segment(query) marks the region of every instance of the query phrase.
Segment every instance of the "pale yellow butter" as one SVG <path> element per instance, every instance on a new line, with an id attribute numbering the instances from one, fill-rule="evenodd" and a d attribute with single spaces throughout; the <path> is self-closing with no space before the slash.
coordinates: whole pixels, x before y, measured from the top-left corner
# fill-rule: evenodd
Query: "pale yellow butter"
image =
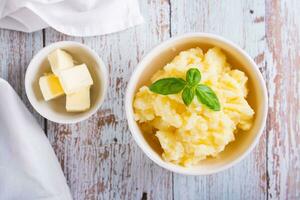
<path id="1" fill-rule="evenodd" d="M 39 82 L 40 88 L 43 96 L 46 101 L 53 99 L 63 94 L 64 94 L 64 92 L 59 81 L 58 77 L 53 74 L 48 74 L 50 75 L 47 75 L 40 77 Z"/>
<path id="2" fill-rule="evenodd" d="M 67 95 L 70 94 L 74 93 L 82 89 L 83 88 L 90 86 L 93 84 L 93 81 L 88 69 L 86 65 L 85 64 L 81 64 L 81 65 L 74 66 L 74 67 L 63 70 L 59 73 L 59 78 L 62 85 L 62 87 L 64 91 Z"/>
<path id="3" fill-rule="evenodd" d="M 69 112 L 79 112 L 87 110 L 90 108 L 90 87 L 88 86 L 89 87 L 85 87 L 74 93 L 66 95 L 66 110 Z"/>
<path id="4" fill-rule="evenodd" d="M 86 64 L 74 66 L 74 62 L 72 56 L 65 51 L 60 49 L 57 49 L 48 55 L 48 60 L 50 64 L 53 74 L 51 74 L 40 77 L 39 82 L 40 88 L 42 92 L 43 96 L 46 101 L 53 99 L 66 93 L 66 110 L 69 112 L 79 112 L 87 110 L 90 108 L 90 87 L 93 83 L 91 75 Z"/>
<path id="5" fill-rule="evenodd" d="M 64 51 L 60 49 L 56 49 L 56 50 L 49 54 L 48 56 L 48 60 L 50 64 L 52 72 L 57 76 L 58 76 L 60 71 L 74 66 L 73 59 L 71 55 Z"/>

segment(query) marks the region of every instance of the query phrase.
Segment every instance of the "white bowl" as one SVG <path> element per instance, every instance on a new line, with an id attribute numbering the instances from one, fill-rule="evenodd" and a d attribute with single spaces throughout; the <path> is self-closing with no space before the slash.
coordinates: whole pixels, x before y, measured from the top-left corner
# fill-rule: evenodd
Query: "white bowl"
<path id="1" fill-rule="evenodd" d="M 258 142 L 263 131 L 266 120 L 268 107 L 267 92 L 264 80 L 257 66 L 247 53 L 233 43 L 219 36 L 205 33 L 192 33 L 173 38 L 157 46 L 144 57 L 138 65 L 132 75 L 127 87 L 125 102 L 125 107 L 129 128 L 135 141 L 138 145 L 150 159 L 160 166 L 174 172 L 189 175 L 206 175 L 222 171 L 236 164 L 248 155 Z M 236 140 L 227 145 L 224 151 L 216 158 L 209 158 L 204 160 L 196 166 L 190 167 L 183 167 L 163 160 L 160 154 L 160 150 L 156 149 L 160 146 L 149 139 L 143 134 L 134 118 L 133 101 L 135 94 L 140 87 L 148 83 L 150 78 L 154 73 L 172 60 L 179 52 L 197 46 L 205 50 L 214 46 L 220 47 L 227 56 L 230 63 L 235 67 L 245 72 L 249 79 L 248 83 L 250 92 L 247 99 L 249 103 L 255 111 L 255 117 L 253 125 L 249 131 L 245 131 L 236 135 Z"/>
<path id="2" fill-rule="evenodd" d="M 103 103 L 107 88 L 107 81 L 108 73 L 104 63 L 97 53 L 87 46 L 83 44 L 70 41 L 61 41 L 48 45 L 36 54 L 31 61 L 27 69 L 25 77 L 25 88 L 28 99 L 36 111 L 45 118 L 54 122 L 61 123 L 75 123 L 86 119 L 95 113 L 101 105 Z M 60 48 L 70 53 L 72 56 L 79 64 L 86 63 L 92 77 L 94 83 L 91 87 L 91 108 L 84 112 L 73 113 L 71 112 L 67 112 L 65 106 L 65 95 L 61 97 L 45 102 L 39 87 L 39 79 L 45 72 L 52 72 L 47 58 L 48 54 L 58 48 Z"/>

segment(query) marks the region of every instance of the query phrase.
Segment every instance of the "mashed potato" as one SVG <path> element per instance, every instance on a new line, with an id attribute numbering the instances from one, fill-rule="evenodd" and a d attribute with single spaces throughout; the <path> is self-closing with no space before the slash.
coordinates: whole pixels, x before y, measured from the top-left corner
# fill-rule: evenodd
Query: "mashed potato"
<path id="1" fill-rule="evenodd" d="M 195 98 L 189 106 L 185 106 L 181 97 L 181 93 L 169 95 L 162 95 L 151 92 L 147 86 L 142 86 L 136 94 L 133 105 L 135 114 L 135 119 L 139 123 L 142 130 L 147 134 L 155 134 L 158 139 L 163 150 L 163 158 L 168 161 L 185 166 L 190 166 L 198 163 L 209 156 L 215 156 L 223 150 L 227 144 L 235 139 L 235 133 L 237 129 L 246 130 L 251 128 L 254 112 L 245 99 L 248 92 L 246 84 L 248 79 L 244 72 L 231 68 L 230 64 L 226 62 L 226 57 L 222 51 L 218 48 L 212 48 L 204 55 L 202 49 L 198 48 L 193 48 L 188 50 L 183 51 L 161 70 L 154 74 L 151 80 L 152 83 L 159 79 L 169 77 L 179 77 L 184 79 L 188 69 L 193 68 L 198 68 L 202 74 L 201 83 L 205 84 L 212 88 L 217 95 L 221 105 L 221 111 L 213 111 L 202 104 Z"/>

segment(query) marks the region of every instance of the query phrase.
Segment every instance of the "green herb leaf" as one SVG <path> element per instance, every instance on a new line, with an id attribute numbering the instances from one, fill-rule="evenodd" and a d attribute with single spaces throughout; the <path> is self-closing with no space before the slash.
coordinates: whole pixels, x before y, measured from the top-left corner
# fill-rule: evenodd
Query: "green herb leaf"
<path id="1" fill-rule="evenodd" d="M 187 71 L 186 76 L 186 81 L 180 78 L 176 78 L 172 77 L 158 80 L 149 86 L 150 91 L 159 94 L 163 95 L 176 94 L 182 91 L 182 100 L 186 106 L 190 105 L 193 100 L 195 95 L 196 95 L 199 102 L 205 105 L 209 108 L 215 111 L 220 111 L 221 108 L 219 100 L 217 96 L 213 90 L 209 87 L 203 84 L 199 84 L 201 79 L 201 75 L 200 71 L 196 68 L 192 68 Z"/>
<path id="2" fill-rule="evenodd" d="M 149 88 L 152 92 L 164 95 L 173 94 L 179 93 L 186 85 L 186 81 L 180 78 L 166 78 L 158 80 L 151 85 L 150 86 Z"/>
<path id="3" fill-rule="evenodd" d="M 198 101 L 205 105 L 209 108 L 215 111 L 220 111 L 220 103 L 217 96 L 211 88 L 205 85 L 201 84 L 199 84 L 196 89 L 196 94 Z"/>
<path id="4" fill-rule="evenodd" d="M 195 90 L 194 88 L 186 87 L 185 87 L 182 93 L 182 97 L 183 101 L 187 106 L 190 105 L 194 98 L 195 94 Z"/>
<path id="5" fill-rule="evenodd" d="M 201 79 L 201 75 L 200 71 L 196 68 L 192 68 L 188 70 L 186 74 L 186 80 L 189 84 L 193 86 L 199 83 Z"/>

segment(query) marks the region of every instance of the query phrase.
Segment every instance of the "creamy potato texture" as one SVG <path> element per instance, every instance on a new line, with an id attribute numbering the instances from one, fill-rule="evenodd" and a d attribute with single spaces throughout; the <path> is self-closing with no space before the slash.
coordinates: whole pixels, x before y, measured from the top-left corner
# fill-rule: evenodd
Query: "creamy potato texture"
<path id="1" fill-rule="evenodd" d="M 221 105 L 221 111 L 213 111 L 197 101 L 196 96 L 190 106 L 185 106 L 181 97 L 181 93 L 170 95 L 162 95 L 151 92 L 147 86 L 141 87 L 136 94 L 133 104 L 136 120 L 145 134 L 154 134 L 158 139 L 163 150 L 162 157 L 166 160 L 180 165 L 187 166 L 198 164 L 202 160 L 210 156 L 215 157 L 223 150 L 227 144 L 235 139 L 235 133 L 238 129 L 247 130 L 251 128 L 254 112 L 245 99 L 248 93 L 247 86 L 247 77 L 244 72 L 236 69 L 232 69 L 230 65 L 226 60 L 225 54 L 218 48 L 211 48 L 204 54 L 201 48 L 193 48 L 188 50 L 183 51 L 161 70 L 157 71 L 151 79 L 151 84 L 159 79 L 169 77 L 179 77 L 184 79 L 188 69 L 193 68 L 198 68 L 202 74 L 201 83 L 205 84 L 212 88 L 217 95 Z"/>

